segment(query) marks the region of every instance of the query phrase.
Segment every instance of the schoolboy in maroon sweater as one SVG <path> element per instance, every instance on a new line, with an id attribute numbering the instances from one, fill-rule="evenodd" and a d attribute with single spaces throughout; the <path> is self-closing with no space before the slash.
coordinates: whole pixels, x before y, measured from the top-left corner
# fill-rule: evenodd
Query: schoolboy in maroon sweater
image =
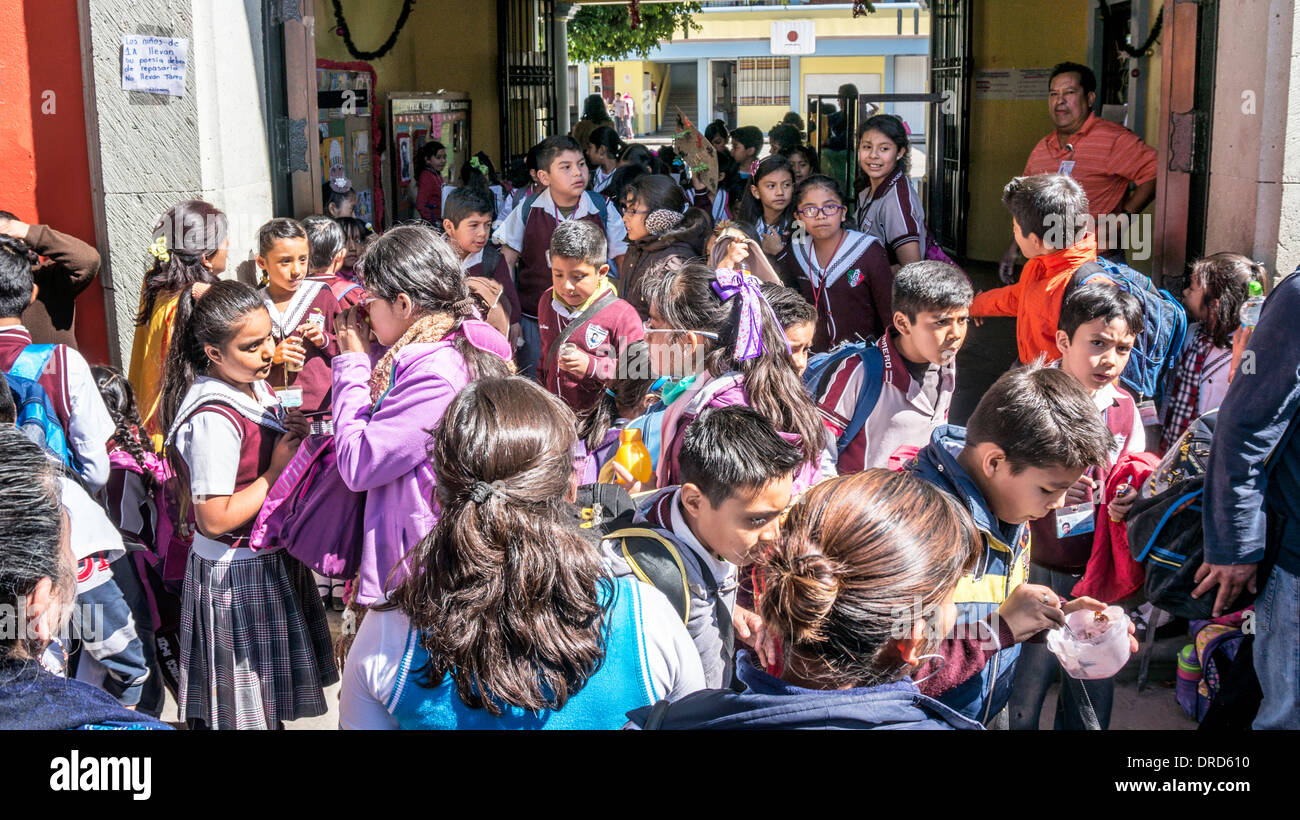
<path id="1" fill-rule="evenodd" d="M 554 135 L 538 145 L 538 179 L 546 189 L 534 198 L 525 198 L 495 231 L 494 236 L 512 270 L 522 309 L 521 327 L 524 342 L 515 357 L 523 375 L 532 375 L 539 357 L 538 319 L 529 314 L 550 283 L 551 271 L 548 256 L 552 234 L 558 225 L 567 221 L 588 221 L 602 231 L 606 239 L 608 260 L 620 267 L 627 248 L 626 229 L 615 206 L 601 195 L 586 191 L 589 174 L 582 150 L 571 137 Z"/>
<path id="2" fill-rule="evenodd" d="M 538 380 L 579 414 L 595 405 L 608 382 L 618 378 L 617 369 L 620 354 L 626 346 L 644 337 L 644 326 L 634 307 L 618 297 L 613 285 L 608 278 L 607 249 L 604 233 L 589 221 L 569 220 L 556 227 L 551 240 L 550 257 L 553 286 L 544 293 L 537 306 L 541 344 Z"/>

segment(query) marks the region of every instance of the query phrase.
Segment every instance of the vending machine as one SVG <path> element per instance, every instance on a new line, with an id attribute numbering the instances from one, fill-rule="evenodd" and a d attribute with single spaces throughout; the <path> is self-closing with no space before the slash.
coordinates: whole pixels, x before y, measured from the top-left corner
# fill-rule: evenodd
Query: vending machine
<path id="1" fill-rule="evenodd" d="M 416 167 L 418 152 L 429 140 L 440 142 L 447 150 L 447 163 L 443 172 L 445 191 L 456 185 L 462 164 L 472 155 L 469 126 L 470 100 L 468 93 L 443 91 L 437 93 L 423 92 L 390 92 L 387 96 L 388 135 L 389 147 L 385 157 L 388 198 L 384 221 L 386 226 L 418 218 L 414 205 L 420 169 Z"/>

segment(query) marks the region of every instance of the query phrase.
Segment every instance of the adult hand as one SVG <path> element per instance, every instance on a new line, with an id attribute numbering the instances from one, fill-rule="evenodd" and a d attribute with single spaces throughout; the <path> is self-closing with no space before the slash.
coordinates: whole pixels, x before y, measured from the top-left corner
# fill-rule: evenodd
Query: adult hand
<path id="1" fill-rule="evenodd" d="M 1256 563 L 1232 565 L 1221 565 L 1205 562 L 1196 571 L 1194 579 L 1198 584 L 1192 592 L 1192 598 L 1197 599 L 1212 588 L 1219 587 L 1212 613 L 1214 617 L 1221 616 L 1246 588 L 1253 593 L 1257 593 L 1256 578 L 1258 566 Z"/>
<path id="2" fill-rule="evenodd" d="M 1082 596 L 1065 603 L 1062 608 L 1063 613 L 1067 615 L 1082 608 L 1096 612 L 1103 611 L 1108 605 L 1088 596 Z M 1135 624 L 1130 620 L 1128 626 L 1130 652 L 1136 654 L 1139 650 L 1139 644 L 1135 636 L 1136 630 Z"/>
<path id="3" fill-rule="evenodd" d="M 765 667 L 773 665 L 776 661 L 776 644 L 774 635 L 768 630 L 761 617 L 756 613 L 737 605 L 733 612 L 733 623 L 737 636 L 755 649 L 759 662 Z"/>
<path id="4" fill-rule="evenodd" d="M 296 331 L 296 335 L 311 343 L 318 348 L 324 348 L 326 344 L 326 337 L 322 326 L 312 322 L 304 322 L 297 327 Z"/>
<path id="5" fill-rule="evenodd" d="M 1090 492 L 1096 488 L 1097 484 L 1095 480 L 1088 476 L 1084 475 L 1073 485 L 1068 489 L 1065 498 L 1065 505 L 1075 505 L 1083 503 L 1089 500 Z"/>
<path id="6" fill-rule="evenodd" d="M 1015 267 L 1019 252 L 1017 244 L 1013 241 L 1011 245 L 1003 255 L 999 264 L 999 276 L 1002 281 L 1007 284 L 1012 284 L 1015 280 Z"/>
<path id="7" fill-rule="evenodd" d="M 998 617 L 1005 621 L 1013 634 L 1015 641 L 1020 643 L 1032 637 L 1045 629 L 1053 628 L 1064 624 L 1064 617 L 1059 596 L 1046 586 L 1026 583 L 1017 587 L 997 610 Z"/>
<path id="8" fill-rule="evenodd" d="M 306 350 L 301 341 L 292 336 L 283 340 L 277 345 L 273 357 L 273 363 L 277 365 L 291 363 L 301 368 L 305 361 Z"/>
<path id="9" fill-rule="evenodd" d="M 370 353 L 370 329 L 362 317 L 362 306 L 359 304 L 337 314 L 335 318 L 335 333 L 339 346 L 340 353 Z"/>
<path id="10" fill-rule="evenodd" d="M 566 343 L 562 348 L 557 361 L 557 365 L 560 371 L 567 373 L 577 378 L 582 378 L 586 375 L 590 360 L 590 356 L 576 346 Z"/>

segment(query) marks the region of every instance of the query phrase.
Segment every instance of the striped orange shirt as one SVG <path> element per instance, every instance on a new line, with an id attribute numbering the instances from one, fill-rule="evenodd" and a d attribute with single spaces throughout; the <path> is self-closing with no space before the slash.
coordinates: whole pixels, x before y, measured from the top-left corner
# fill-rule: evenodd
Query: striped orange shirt
<path id="1" fill-rule="evenodd" d="M 1089 201 L 1090 211 L 1094 216 L 1116 212 L 1126 197 L 1129 182 L 1139 185 L 1155 179 L 1157 174 L 1157 153 L 1133 132 L 1126 128 L 1090 113 L 1081 128 L 1066 141 L 1073 151 L 1058 143 L 1058 133 L 1054 130 L 1039 141 L 1029 155 L 1023 174 L 1067 173 L 1081 184 Z"/>

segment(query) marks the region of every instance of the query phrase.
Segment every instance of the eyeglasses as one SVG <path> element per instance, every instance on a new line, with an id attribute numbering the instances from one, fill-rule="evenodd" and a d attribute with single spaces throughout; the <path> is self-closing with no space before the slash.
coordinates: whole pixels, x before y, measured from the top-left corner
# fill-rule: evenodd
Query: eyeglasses
<path id="1" fill-rule="evenodd" d="M 846 206 L 839 204 L 830 204 L 821 207 L 815 206 L 807 206 L 796 211 L 800 215 L 806 218 L 813 218 L 824 215 L 824 216 L 833 217 L 846 210 Z"/>

